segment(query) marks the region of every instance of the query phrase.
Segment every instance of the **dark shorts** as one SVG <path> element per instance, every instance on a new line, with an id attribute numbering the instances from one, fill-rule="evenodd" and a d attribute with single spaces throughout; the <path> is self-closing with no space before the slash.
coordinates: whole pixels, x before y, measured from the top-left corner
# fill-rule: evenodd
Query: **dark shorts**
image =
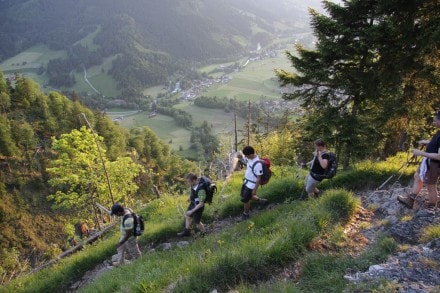
<path id="1" fill-rule="evenodd" d="M 241 202 L 246 203 L 248 203 L 252 198 L 252 192 L 253 190 L 249 188 L 244 184 L 242 185 L 241 194 Z"/>
<path id="2" fill-rule="evenodd" d="M 431 161 L 430 164 L 429 168 L 426 173 L 424 177 L 424 183 L 426 183 L 428 185 L 433 185 L 437 184 L 437 182 L 440 176 L 440 163 L 436 161 Z M 418 173 L 420 172 L 420 168 L 419 166 Z"/>
<path id="3" fill-rule="evenodd" d="M 194 212 L 191 216 L 195 224 L 200 224 L 202 216 L 204 210 L 204 206 Z M 187 211 L 192 210 L 196 205 L 196 203 L 192 201 L 187 210 Z"/>

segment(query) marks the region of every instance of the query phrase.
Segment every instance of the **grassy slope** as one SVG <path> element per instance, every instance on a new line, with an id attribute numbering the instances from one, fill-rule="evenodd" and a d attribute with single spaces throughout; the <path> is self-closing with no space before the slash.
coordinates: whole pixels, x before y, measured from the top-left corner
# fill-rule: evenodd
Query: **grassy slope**
<path id="1" fill-rule="evenodd" d="M 34 80 L 42 86 L 49 81 L 46 74 L 40 75 L 36 74 L 37 69 L 41 66 L 46 67 L 49 61 L 54 59 L 67 57 L 65 50 L 56 51 L 50 50 L 44 45 L 36 45 L 22 52 L 15 56 L 3 61 L 0 66 L 5 74 L 7 76 L 16 72 Z M 111 97 L 119 97 L 120 93 L 116 86 L 118 84 L 106 72 L 112 67 L 112 62 L 117 56 L 111 56 L 104 59 L 102 64 L 88 69 L 88 79 L 103 95 Z M 76 83 L 74 87 L 66 89 L 62 88 L 58 90 L 73 90 L 77 92 L 84 92 L 94 94 L 94 92 L 84 80 L 82 71 L 75 73 Z M 91 33 L 81 40 L 76 42 L 88 47 L 90 50 L 94 50 L 98 47 L 93 43 L 93 38 L 98 33 L 100 28 Z M 53 90 L 50 87 L 46 90 Z M 25 66 L 22 62 L 26 62 Z M 104 68 L 104 72 L 100 71 Z"/>
<path id="2" fill-rule="evenodd" d="M 202 94 L 208 96 L 213 96 L 233 98 L 235 97 L 241 100 L 258 100 L 263 97 L 271 99 L 278 99 L 281 95 L 279 89 L 279 85 L 274 76 L 274 69 L 289 69 L 288 63 L 283 51 L 279 51 L 277 57 L 263 60 L 251 61 L 241 72 L 229 74 L 233 78 L 228 84 L 219 84 L 215 85 Z M 199 71 L 208 73 L 219 65 L 212 65 L 203 68 Z M 240 64 L 244 64 L 246 60 L 240 60 Z"/>
<path id="3" fill-rule="evenodd" d="M 27 70 L 31 70 L 39 68 L 41 66 L 46 66 L 51 59 L 62 58 L 66 56 L 66 52 L 62 50 L 60 51 L 54 51 L 49 49 L 43 45 L 39 45 L 30 48 L 23 52 L 22 52 L 15 56 L 3 61 L 1 64 L 2 69 L 5 74 L 18 71 L 23 72 Z M 23 61 L 27 63 L 26 65 L 23 65 Z M 14 65 L 18 63 L 18 66 Z"/>
<path id="4" fill-rule="evenodd" d="M 350 215 L 356 202 L 350 193 L 342 190 L 330 191 L 317 201 L 296 201 L 300 196 L 303 183 L 304 170 L 300 172 L 300 181 L 296 179 L 297 170 L 287 167 L 276 167 L 274 176 L 269 185 L 259 191 L 273 203 L 285 203 L 273 209 L 252 217 L 250 221 L 231 226 L 218 233 L 211 234 L 205 238 L 193 241 L 189 247 L 163 252 L 148 253 L 140 260 L 132 264 L 104 274 L 88 287 L 84 288 L 84 292 L 109 292 L 125 290 L 148 292 L 156 291 L 166 287 L 182 277 L 175 291 L 180 292 L 195 291 L 206 292 L 210 289 L 239 288 L 241 292 L 258 292 L 252 284 L 258 284 L 260 292 L 335 292 L 340 292 L 347 285 L 342 276 L 349 268 L 366 269 L 369 265 L 382 259 L 394 248 L 394 243 L 388 239 L 384 239 L 357 258 L 348 257 L 344 252 L 328 254 L 308 251 L 307 247 L 310 242 L 326 233 L 332 233 L 345 223 L 344 219 Z M 115 235 L 80 253 L 36 274 L 15 280 L 10 285 L 3 288 L 4 292 L 34 292 L 65 291 L 69 284 L 95 265 L 101 262 L 114 252 L 114 244 L 117 236 Z M 142 246 L 152 242 L 158 243 L 173 236 L 183 225 L 182 216 L 178 214 L 176 206 L 186 207 L 185 197 L 172 197 L 167 196 L 149 203 L 140 213 L 147 219 L 147 230 L 140 240 Z M 322 188 L 339 187 L 354 189 L 376 187 L 392 173 L 398 169 L 403 160 L 403 156 L 384 163 L 373 164 L 367 161 L 357 165 L 354 170 L 339 173 L 331 184 L 327 182 L 323 184 Z M 203 220 L 209 223 L 215 218 L 226 218 L 240 213 L 242 208 L 238 196 L 242 174 L 237 174 L 225 187 L 221 195 L 222 200 L 207 208 Z M 299 259 L 305 264 L 301 284 L 278 282 L 265 286 L 264 281 L 272 275 L 278 267 Z M 413 168 L 408 170 L 404 177 L 409 180 Z"/>
<path id="5" fill-rule="evenodd" d="M 222 109 L 211 109 L 203 108 L 196 106 L 192 103 L 182 103 L 174 107 L 184 110 L 192 115 L 195 126 L 202 125 L 203 121 L 207 121 L 211 125 L 212 123 L 214 133 L 218 134 L 221 133 L 230 133 L 234 128 L 234 117 L 233 113 L 227 113 Z M 245 122 L 243 118 L 237 117 L 237 128 L 242 129 Z"/>
<path id="6" fill-rule="evenodd" d="M 112 61 L 118 56 L 114 55 L 104 59 L 102 64 L 92 67 L 87 70 L 87 75 L 88 79 L 98 91 L 100 91 L 104 96 L 113 97 L 119 97 L 121 91 L 117 87 L 117 82 L 109 75 L 105 73 L 112 68 Z M 80 72 L 75 72 L 75 78 L 76 82 L 75 86 L 70 89 L 80 93 L 83 92 L 94 94 L 95 93 L 91 88 L 84 80 L 84 72 L 82 71 Z M 101 71 L 103 68 L 104 72 Z"/>
<path id="7" fill-rule="evenodd" d="M 167 143 L 172 140 L 172 143 L 169 144 L 173 150 L 179 150 L 179 146 L 182 146 L 184 150 L 188 150 L 190 143 L 190 131 L 187 130 L 177 125 L 173 118 L 169 116 L 161 115 L 160 114 L 153 118 L 149 118 L 147 112 L 143 112 L 138 114 L 127 117 L 119 123 L 123 126 L 129 129 L 136 127 L 148 126 L 163 140 Z"/>

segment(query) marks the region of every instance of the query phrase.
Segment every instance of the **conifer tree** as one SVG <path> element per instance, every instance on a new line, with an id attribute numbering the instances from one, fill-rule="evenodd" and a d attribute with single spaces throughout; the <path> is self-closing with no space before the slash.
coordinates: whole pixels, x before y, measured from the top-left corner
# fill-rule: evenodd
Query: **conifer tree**
<path id="1" fill-rule="evenodd" d="M 292 86 L 292 91 L 283 97 L 287 99 L 299 99 L 306 112 L 304 128 L 309 139 L 321 137 L 342 150 L 344 168 L 348 167 L 352 156 L 363 157 L 382 148 L 387 135 L 386 125 L 393 121 L 398 121 L 400 129 L 404 120 L 398 120 L 419 111 L 425 117 L 432 109 L 433 101 L 426 98 L 415 100 L 416 93 L 411 93 L 409 80 L 413 77 L 431 73 L 435 70 L 426 67 L 426 59 L 430 50 L 435 44 L 431 41 L 421 41 L 422 37 L 430 39 L 436 34 L 433 30 L 425 32 L 423 28 L 433 28 L 433 18 L 422 25 L 422 14 L 425 1 L 404 1 L 344 0 L 341 5 L 328 1 L 322 2 L 329 16 L 311 10 L 311 22 L 316 38 L 316 48 L 306 49 L 300 45 L 296 46 L 297 54 L 286 53 L 297 74 L 278 69 L 277 74 L 282 84 Z"/>

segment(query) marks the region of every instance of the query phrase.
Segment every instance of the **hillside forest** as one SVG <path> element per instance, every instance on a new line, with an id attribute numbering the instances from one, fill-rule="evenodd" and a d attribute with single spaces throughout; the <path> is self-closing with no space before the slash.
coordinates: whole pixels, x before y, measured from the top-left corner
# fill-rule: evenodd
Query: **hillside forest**
<path id="1" fill-rule="evenodd" d="M 417 146 L 417 141 L 433 135 L 432 115 L 440 106 L 439 86 L 440 78 L 440 25 L 439 21 L 440 7 L 436 0 L 421 0 L 401 1 L 345 0 L 338 3 L 323 1 L 325 13 L 310 10 L 311 24 L 316 40 L 314 49 L 296 43 L 296 51 L 286 52 L 286 63 L 292 64 L 292 71 L 278 69 L 274 73 L 281 85 L 289 89 L 281 98 L 298 101 L 301 115 L 293 117 L 287 113 L 266 126 L 248 110 L 246 131 L 215 136 L 208 121 L 195 127 L 190 117 L 170 103 L 169 108 L 157 105 L 157 111 L 165 112 L 190 129 L 192 147 L 197 150 L 197 157 L 191 161 L 180 158 L 148 127 L 140 127 L 126 130 L 98 110 L 85 107 L 76 93 L 68 96 L 58 92 L 43 93 L 35 82 L 16 73 L 14 82 L 4 79 L 0 72 L 0 237 L 0 276 L 7 281 L 54 257 L 70 247 L 69 240 L 75 237 L 74 225 L 82 220 L 95 230 L 110 221 L 95 208 L 96 201 L 108 207 L 116 200 L 138 208 L 149 202 L 159 212 L 168 201 L 173 202 L 186 191 L 184 176 L 190 171 L 207 175 L 219 182 L 223 180 L 235 146 L 239 149 L 248 144 L 254 145 L 259 154 L 270 157 L 273 164 L 281 169 L 299 165 L 310 159 L 314 140 L 319 137 L 325 139 L 338 158 L 340 168 L 357 175 L 355 165 L 365 161 L 374 163 Z M 130 42 L 123 42 L 128 48 L 120 48 L 101 39 L 99 54 L 112 54 L 126 50 L 136 50 L 136 54 L 118 56 L 114 61 L 119 71 L 128 79 L 118 78 L 121 84 L 145 85 L 168 75 L 170 71 L 177 71 L 191 54 L 201 55 L 204 45 L 194 41 L 199 50 L 183 47 L 176 52 L 169 45 L 179 34 L 178 26 L 173 26 L 160 40 L 154 33 L 140 32 L 128 16 L 105 19 L 96 40 L 100 40 L 103 33 L 142 40 L 153 39 L 164 48 L 170 47 L 168 54 L 158 53 L 153 46 L 145 54 Z M 200 97 L 194 102 L 203 107 L 237 111 L 242 116 L 246 116 L 246 105 L 226 98 Z M 230 38 L 221 48 L 215 41 L 203 52 L 211 55 L 205 57 L 233 55 L 242 49 Z M 278 181 L 284 186 L 273 197 L 286 198 L 290 173 Z M 236 31 L 243 27 L 233 22 L 213 27 Z M 359 188 L 363 182 L 353 187 L 348 176 L 338 187 Z M 61 27 L 53 33 L 68 38 L 74 37 Z M 162 233 L 174 233 L 180 223 L 175 222 Z M 104 6 L 108 9 L 118 9 L 120 2 L 113 1 Z M 83 8 L 84 1 L 72 2 L 72 10 Z M 53 67 L 68 67 L 74 58 L 70 58 Z M 128 64 L 149 64 L 136 72 Z M 238 211 L 237 204 L 223 207 L 229 213 Z M 90 10 L 78 15 L 95 15 L 96 6 L 90 5 Z M 113 192 L 109 191 L 103 165 L 107 170 Z M 15 6 L 6 1 L 0 3 L 2 10 Z M 166 9 L 169 1 L 160 1 L 156 8 Z M 57 1 L 45 0 L 53 9 L 57 11 Z M 78 57 L 84 49 L 79 46 L 71 54 Z M 190 11 L 197 11 L 199 1 L 187 1 L 195 6 Z M 49 46 L 62 46 L 62 38 Z M 19 52 L 11 40 L 9 50 Z M 280 239 L 286 231 L 276 227 Z M 54 69 L 53 77 L 65 74 Z M 90 23 L 90 31 L 98 28 L 95 23 Z M 88 52 L 89 63 L 96 62 Z M 295 200 L 302 189 L 297 186 Z M 178 59 L 170 58 L 170 54 L 180 55 Z M 229 280 L 236 286 L 240 280 Z M 26 1 L 18 1 L 23 5 L 31 5 Z M 190 278 L 186 287 L 193 285 Z M 84 24 L 91 19 L 84 17 Z"/>

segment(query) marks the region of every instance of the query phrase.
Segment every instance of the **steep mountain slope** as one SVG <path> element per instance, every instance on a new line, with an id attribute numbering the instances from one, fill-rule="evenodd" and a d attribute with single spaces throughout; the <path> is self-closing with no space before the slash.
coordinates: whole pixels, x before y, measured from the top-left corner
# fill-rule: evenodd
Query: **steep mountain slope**
<path id="1" fill-rule="evenodd" d="M 100 69 L 109 75 L 118 83 L 119 89 L 125 90 L 123 94 L 139 94 L 139 88 L 166 82 L 167 78 L 177 72 L 190 72 L 195 62 L 204 62 L 211 59 L 238 57 L 244 52 L 255 47 L 257 43 L 268 44 L 277 36 L 288 35 L 295 30 L 303 31 L 307 25 L 307 7 L 299 1 L 281 1 L 251 0 L 239 1 L 225 0 L 221 1 L 179 0 L 149 1 L 130 0 L 124 1 L 111 0 L 73 1 L 39 0 L 24 1 L 0 1 L 0 62 L 37 44 L 47 45 L 51 50 L 65 50 L 67 54 L 66 58 L 57 58 L 45 64 L 36 65 L 38 74 L 45 75 L 52 86 L 68 88 L 75 84 L 74 72 L 80 72 L 93 66 L 103 64 L 105 58 L 115 58 L 110 69 Z M 306 5 L 318 6 L 317 0 Z M 12 72 L 20 68 L 16 67 L 7 71 Z"/>

